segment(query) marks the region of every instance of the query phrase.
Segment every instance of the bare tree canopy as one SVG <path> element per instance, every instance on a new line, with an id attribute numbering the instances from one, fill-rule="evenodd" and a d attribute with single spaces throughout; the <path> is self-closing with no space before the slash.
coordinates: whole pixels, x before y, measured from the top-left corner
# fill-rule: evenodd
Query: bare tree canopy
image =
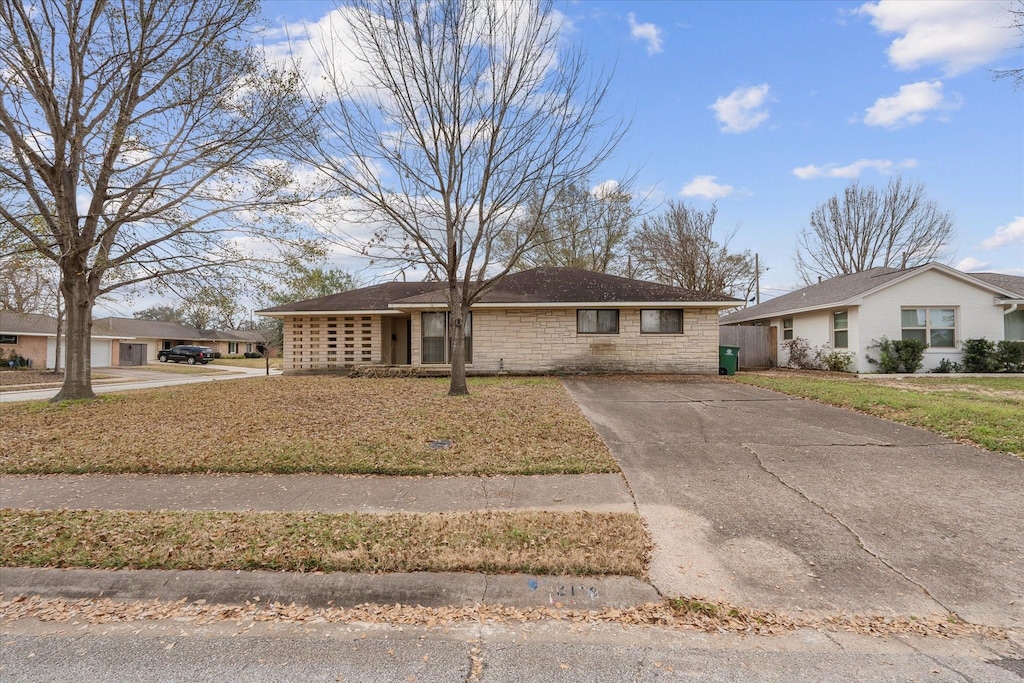
<path id="1" fill-rule="evenodd" d="M 373 236 L 363 239 L 350 233 L 341 237 L 378 260 L 425 269 L 447 287 L 452 395 L 465 394 L 465 319 L 470 306 L 515 264 L 541 233 L 559 189 L 581 182 L 604 160 L 621 134 L 621 126 L 611 125 L 607 134 L 600 114 L 608 80 L 588 76 L 582 53 L 560 34 L 559 17 L 548 0 L 505 2 L 497 0 L 350 0 L 339 9 L 337 23 L 323 35 L 319 58 L 326 78 L 310 85 L 312 92 L 323 92 L 322 81 L 328 84 L 321 111 L 321 136 L 297 149 L 297 154 L 335 182 L 350 209 L 347 219 L 372 229 Z M 518 237 L 497 259 L 497 239 L 507 231 Z M 524 226 L 521 215 L 532 202 L 531 221 Z"/>
<path id="2" fill-rule="evenodd" d="M 1009 26 L 1017 31 L 1022 36 L 1022 43 L 1017 49 L 1024 49 L 1024 0 L 1010 0 L 1006 6 L 1006 8 L 1009 18 Z M 997 78 L 1006 78 L 1010 79 L 1015 89 L 1024 86 L 1024 68 L 1013 68 L 1011 69 L 996 70 L 995 74 Z"/>
<path id="3" fill-rule="evenodd" d="M 547 208 L 531 201 L 521 222 L 524 230 L 529 232 L 540 220 L 540 228 L 533 242 L 533 246 L 523 253 L 513 270 L 523 270 L 536 267 L 564 266 L 611 274 L 626 274 L 626 246 L 639 210 L 627 184 L 610 181 L 590 190 L 585 182 L 558 189 Z M 499 258 L 504 259 L 505 254 L 516 249 L 524 240 L 518 232 L 507 231 L 499 237 Z M 547 210 L 547 217 L 541 221 L 536 214 L 541 210 Z"/>
<path id="4" fill-rule="evenodd" d="M 923 185 L 904 182 L 899 176 L 892 178 L 884 190 L 852 181 L 841 195 L 835 195 L 812 210 L 808 227 L 799 234 L 794 262 L 805 283 L 809 284 L 820 278 L 864 271 L 874 267 L 914 267 L 934 260 L 939 252 L 953 238 L 954 228 L 952 215 L 927 198 Z"/>
<path id="5" fill-rule="evenodd" d="M 279 219 L 274 210 L 293 199 L 287 165 L 268 156 L 292 130 L 301 96 L 291 76 L 263 68 L 254 51 L 239 46 L 259 8 L 254 0 L 112 0 L 106 1 L 0 0 L 0 219 L 23 235 L 39 253 L 57 265 L 67 310 L 68 348 L 65 384 L 55 400 L 91 397 L 90 370 L 91 313 L 96 298 L 113 290 L 158 278 L 165 281 L 213 268 L 222 271 L 250 261 L 255 241 L 263 251 L 291 246 L 291 224 Z"/>
<path id="6" fill-rule="evenodd" d="M 718 207 L 714 205 L 707 211 L 701 211 L 685 203 L 670 200 L 662 213 L 644 219 L 630 242 L 630 251 L 637 273 L 656 281 L 699 292 L 730 295 L 747 298 L 753 288 L 755 277 L 755 260 L 748 250 L 741 253 L 729 253 L 729 245 L 737 229 L 717 240 L 713 232 Z"/>

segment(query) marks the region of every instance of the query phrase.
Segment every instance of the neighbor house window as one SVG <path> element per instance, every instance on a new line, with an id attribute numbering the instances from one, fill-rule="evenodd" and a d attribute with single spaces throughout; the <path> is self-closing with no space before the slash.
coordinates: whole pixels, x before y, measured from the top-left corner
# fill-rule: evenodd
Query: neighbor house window
<path id="1" fill-rule="evenodd" d="M 848 348 L 848 311 L 840 311 L 833 313 L 833 342 L 832 346 L 837 349 L 844 348 Z"/>
<path id="2" fill-rule="evenodd" d="M 228 354 L 238 354 L 238 342 L 228 342 Z"/>
<path id="3" fill-rule="evenodd" d="M 683 330 L 683 312 L 679 309 L 653 309 L 641 311 L 641 334 L 681 334 Z"/>
<path id="4" fill-rule="evenodd" d="M 18 335 L 0 335 L 0 344 L 18 344 Z"/>
<path id="5" fill-rule="evenodd" d="M 947 348 L 954 348 L 956 341 L 956 310 L 952 308 L 905 308 L 901 310 L 902 339 L 916 339 L 926 344 L 930 347 Z"/>
<path id="6" fill-rule="evenodd" d="M 577 334 L 619 334 L 619 311 L 615 309 L 577 309 Z"/>
<path id="7" fill-rule="evenodd" d="M 421 349 L 421 359 L 423 364 L 443 364 L 451 362 L 451 340 L 448 334 L 448 325 L 450 314 L 446 312 L 423 312 L 421 319 L 422 328 L 421 333 L 422 344 Z M 472 363 L 472 311 L 465 318 L 465 351 L 467 363 Z"/>
<path id="8" fill-rule="evenodd" d="M 247 343 L 246 346 L 246 352 L 248 353 L 252 353 L 253 351 L 253 344 L 251 343 Z"/>
<path id="9" fill-rule="evenodd" d="M 1004 339 L 1009 340 L 1024 340 L 1024 310 L 1017 310 L 1012 313 L 1004 314 Z"/>
<path id="10" fill-rule="evenodd" d="M 794 337 L 793 318 L 787 318 L 782 320 L 783 336 L 783 340 L 792 340 Z"/>

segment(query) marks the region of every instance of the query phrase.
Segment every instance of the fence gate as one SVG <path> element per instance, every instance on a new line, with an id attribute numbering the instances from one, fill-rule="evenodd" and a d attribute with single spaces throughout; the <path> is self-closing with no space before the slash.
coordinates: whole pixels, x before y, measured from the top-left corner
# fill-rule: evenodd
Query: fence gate
<path id="1" fill-rule="evenodd" d="M 764 368 L 777 366 L 777 345 L 775 328 L 768 326 L 755 326 L 729 325 L 719 327 L 720 337 L 720 344 L 740 347 L 739 358 L 739 368 Z"/>
<path id="2" fill-rule="evenodd" d="M 121 343 L 119 353 L 119 366 L 143 366 L 147 364 L 147 344 L 129 344 Z"/>

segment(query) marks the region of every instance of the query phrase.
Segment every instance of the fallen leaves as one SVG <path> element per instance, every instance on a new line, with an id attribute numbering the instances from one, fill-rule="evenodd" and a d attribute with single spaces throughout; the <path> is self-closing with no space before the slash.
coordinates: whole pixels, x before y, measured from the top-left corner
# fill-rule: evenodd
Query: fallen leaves
<path id="1" fill-rule="evenodd" d="M 101 624 L 150 620 L 169 620 L 207 624 L 218 622 L 255 623 L 260 622 L 314 624 L 319 623 L 374 624 L 444 628 L 458 624 L 552 622 L 579 624 L 619 624 L 630 627 L 657 627 L 681 630 L 769 636 L 790 633 L 796 629 L 809 628 L 830 631 L 848 631 L 877 636 L 886 636 L 913 633 L 922 636 L 1008 638 L 1002 629 L 968 623 L 948 617 L 889 617 L 841 614 L 821 619 L 794 618 L 718 603 L 721 614 L 737 614 L 724 619 L 711 617 L 705 612 L 681 612 L 666 601 L 613 610 L 586 610 L 512 607 L 499 604 L 443 607 L 366 604 L 347 609 L 334 607 L 317 609 L 291 604 L 247 602 L 243 605 L 208 604 L 204 601 L 167 601 L 155 600 L 122 602 L 104 598 L 70 600 L 36 596 L 7 599 L 0 593 L 0 621 L 7 623 L 20 619 L 33 618 L 45 622 Z M 472 674 L 478 679 L 483 667 L 483 657 L 479 645 L 471 643 Z"/>
<path id="2" fill-rule="evenodd" d="M 446 380 L 401 378 L 359 379 L 307 376 L 260 378 L 187 385 L 129 393 L 66 405 L 39 403 L 14 404 L 4 407 L 6 428 L 0 434 L 0 472 L 28 474 L 59 473 L 179 473 L 192 472 L 295 473 L 299 472 L 408 475 L 601 473 L 619 471 L 606 447 L 559 382 L 551 378 L 471 378 L 469 397 L 448 398 Z M 451 448 L 430 449 L 430 441 L 451 440 Z"/>

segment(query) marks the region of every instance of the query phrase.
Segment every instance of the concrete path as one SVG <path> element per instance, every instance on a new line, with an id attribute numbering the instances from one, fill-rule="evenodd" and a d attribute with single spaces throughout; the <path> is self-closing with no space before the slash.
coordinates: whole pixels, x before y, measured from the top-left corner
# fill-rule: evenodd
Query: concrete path
<path id="1" fill-rule="evenodd" d="M 372 513 L 542 509 L 559 511 L 582 510 L 597 512 L 635 512 L 634 502 L 621 474 L 469 477 L 395 477 L 294 474 L 288 475 L 0 475 L 0 500 L 5 508 L 62 509 L 178 510 L 358 512 Z"/>
<path id="2" fill-rule="evenodd" d="M 121 391 L 156 388 L 185 384 L 231 380 L 266 376 L 266 368 L 250 368 L 235 366 L 205 366 L 214 372 L 199 374 L 178 374 L 142 368 L 104 368 L 96 370 L 102 374 L 114 376 L 112 380 L 97 380 L 93 382 L 93 393 L 100 394 Z M 58 394 L 59 386 L 50 388 L 0 392 L 0 403 L 4 403 L 41 400 L 48 400 Z M 282 375 L 281 371 L 271 369 L 270 376 Z"/>
<path id="3" fill-rule="evenodd" d="M 652 581 L 664 594 L 701 595 L 746 606 L 797 613 L 870 613 L 916 615 L 951 612 L 971 622 L 1024 629 L 1024 460 L 954 443 L 933 433 L 763 390 L 727 382 L 613 380 L 596 378 L 568 380 L 564 383 L 610 447 L 622 469 L 657 545 L 651 570 Z"/>

